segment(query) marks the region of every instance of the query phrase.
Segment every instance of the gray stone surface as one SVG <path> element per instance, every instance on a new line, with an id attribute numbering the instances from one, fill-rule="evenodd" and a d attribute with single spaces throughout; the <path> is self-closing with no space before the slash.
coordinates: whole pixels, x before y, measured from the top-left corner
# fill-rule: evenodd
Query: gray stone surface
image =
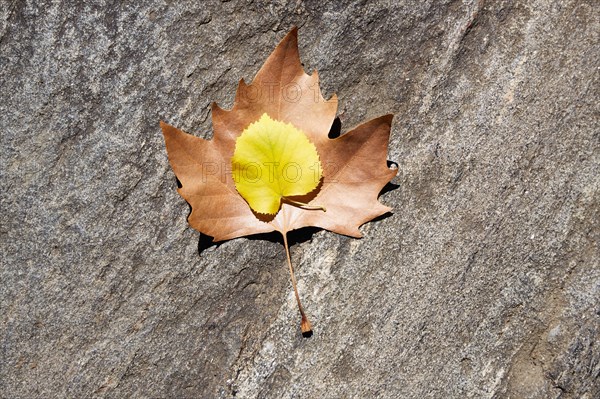
<path id="1" fill-rule="evenodd" d="M 600 398 L 600 122 L 600 20 L 597 1 L 357 1 L 344 5 L 336 1 L 207 1 L 1 1 L 0 6 L 0 140 L 1 147 L 0 392 L 1 398 L 233 398 Z M 159 118 L 203 137 L 211 135 L 210 101 L 230 107 L 238 78 L 251 79 L 274 46 L 294 24 L 298 25 L 301 56 L 307 70 L 319 69 L 325 94 L 338 93 L 343 131 L 369 117 L 395 112 L 389 158 L 399 163 L 398 188 L 384 193 L 381 201 L 396 208 L 392 216 L 362 226 L 365 238 L 357 240 L 322 231 L 296 234 L 292 253 L 305 306 L 316 331 L 311 339 L 302 338 L 282 246 L 274 236 L 234 240 L 199 251 L 205 244 L 186 222 L 188 207 L 178 195 L 158 124 Z"/>

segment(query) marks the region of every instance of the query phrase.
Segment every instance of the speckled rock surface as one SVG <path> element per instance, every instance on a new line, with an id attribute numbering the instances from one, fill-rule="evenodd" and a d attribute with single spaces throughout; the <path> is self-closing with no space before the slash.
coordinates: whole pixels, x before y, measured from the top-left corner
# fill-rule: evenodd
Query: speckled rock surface
<path id="1" fill-rule="evenodd" d="M 0 186 L 2 264 L 0 270 L 0 397 L 5 398 L 367 398 L 600 398 L 600 106 L 600 20 L 596 1 L 357 1 L 344 5 L 337 1 L 117 2 L 106 0 L 74 1 L 11 1 L 0 4 Z M 211 136 L 210 102 L 231 106 L 238 79 L 250 80 L 273 48 L 293 25 L 298 25 L 301 54 L 306 70 L 319 69 L 325 95 L 338 94 L 343 132 L 364 119 L 390 112 L 395 114 L 389 157 L 399 164 L 398 187 L 385 192 L 380 200 L 396 209 L 393 215 L 363 226 L 364 239 L 357 240 L 322 231 L 298 231 L 292 249 L 301 295 L 316 332 L 310 339 L 302 338 L 282 246 L 275 234 L 209 246 L 185 223 L 189 208 L 178 194 L 158 124 L 160 119 L 203 137 Z"/>

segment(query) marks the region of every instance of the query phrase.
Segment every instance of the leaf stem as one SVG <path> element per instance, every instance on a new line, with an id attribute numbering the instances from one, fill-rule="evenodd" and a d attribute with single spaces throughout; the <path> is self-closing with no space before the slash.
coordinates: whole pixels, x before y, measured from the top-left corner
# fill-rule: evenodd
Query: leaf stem
<path id="1" fill-rule="evenodd" d="M 291 261 L 290 253 L 287 238 L 287 233 L 282 233 L 285 250 L 293 287 L 299 310 L 301 317 L 301 331 L 304 336 L 310 336 L 312 333 L 312 327 L 310 322 L 304 312 L 300 299 L 298 292 L 297 287 L 294 271 Z"/>
<path id="2" fill-rule="evenodd" d="M 309 210 L 321 210 L 326 213 L 326 208 L 322 206 L 316 205 L 309 205 L 305 203 L 298 201 L 293 200 L 286 197 L 282 198 L 287 202 L 291 204 L 296 205 L 302 208 Z"/>

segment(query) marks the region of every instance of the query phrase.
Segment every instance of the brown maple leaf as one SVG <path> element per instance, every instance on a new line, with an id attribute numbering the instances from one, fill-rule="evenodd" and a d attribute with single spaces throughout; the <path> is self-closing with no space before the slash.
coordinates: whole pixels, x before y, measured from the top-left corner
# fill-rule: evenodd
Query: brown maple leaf
<path id="1" fill-rule="evenodd" d="M 266 61 L 250 85 L 240 80 L 232 110 L 227 111 L 212 103 L 213 140 L 206 140 L 186 133 L 161 121 L 170 163 L 182 186 L 178 191 L 193 208 L 188 220 L 193 228 L 220 241 L 253 234 L 278 231 L 282 234 L 295 292 L 302 318 L 302 333 L 311 332 L 311 327 L 300 303 L 287 243 L 287 232 L 307 226 L 313 226 L 354 237 L 361 237 L 359 226 L 391 210 L 378 201 L 379 192 L 395 175 L 397 171 L 387 168 L 387 149 L 392 115 L 385 115 L 369 121 L 334 139 L 328 137 L 337 109 L 337 96 L 325 101 L 321 94 L 316 71 L 310 76 L 305 73 L 300 62 L 297 44 L 297 30 L 295 27 L 280 43 Z M 237 139 L 250 124 L 256 121 L 265 113 L 274 120 L 289 123 L 306 134 L 316 148 L 323 167 L 323 177 L 317 189 L 292 201 L 282 201 L 280 211 L 273 217 L 255 213 L 236 189 L 231 167 L 231 162 Z M 298 206 L 299 201 L 308 206 Z"/>

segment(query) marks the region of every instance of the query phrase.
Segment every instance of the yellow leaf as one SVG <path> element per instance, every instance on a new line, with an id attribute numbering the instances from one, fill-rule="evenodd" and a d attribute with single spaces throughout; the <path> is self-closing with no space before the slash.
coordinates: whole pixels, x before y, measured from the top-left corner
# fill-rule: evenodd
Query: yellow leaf
<path id="1" fill-rule="evenodd" d="M 249 125 L 236 140 L 235 149 L 232 159 L 232 172 L 235 185 L 237 190 L 255 212 L 265 214 L 277 214 L 282 202 L 290 197 L 304 195 L 314 190 L 318 185 L 321 178 L 321 167 L 318 154 L 315 147 L 304 133 L 291 124 L 275 120 L 264 113 L 259 120 Z"/>

